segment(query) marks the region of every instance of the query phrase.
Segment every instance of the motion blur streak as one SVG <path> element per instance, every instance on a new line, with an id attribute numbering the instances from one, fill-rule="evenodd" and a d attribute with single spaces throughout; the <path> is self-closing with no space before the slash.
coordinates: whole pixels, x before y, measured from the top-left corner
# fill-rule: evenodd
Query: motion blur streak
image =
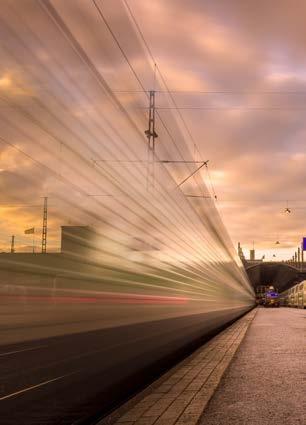
<path id="1" fill-rule="evenodd" d="M 0 253 L 0 343 L 2 352 L 0 393 L 4 424 L 67 423 L 107 410 L 142 384 L 148 371 L 154 376 L 176 353 L 250 309 L 254 302 L 254 295 L 241 263 L 235 252 L 200 172 L 194 173 L 197 167 L 194 145 L 183 128 L 180 115 L 173 108 L 173 98 L 166 93 L 164 80 L 154 70 L 121 1 L 114 1 L 53 0 L 2 0 L 0 11 L 0 104 L 1 188 L 5 205 L 0 206 L 2 238 L 16 234 L 15 253 Z M 48 234 L 47 253 L 40 253 L 36 234 L 30 251 L 27 242 L 17 243 L 26 228 L 41 229 L 42 217 L 42 197 L 48 197 Z M 148 162 L 148 140 L 144 132 L 148 129 L 148 93 L 155 89 L 156 105 L 165 107 L 156 114 L 155 130 L 158 134 L 153 160 Z"/>

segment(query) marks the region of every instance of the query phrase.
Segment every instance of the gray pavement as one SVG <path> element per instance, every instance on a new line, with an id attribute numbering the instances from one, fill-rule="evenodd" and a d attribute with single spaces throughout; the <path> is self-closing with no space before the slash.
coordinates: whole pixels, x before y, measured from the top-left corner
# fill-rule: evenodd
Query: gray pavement
<path id="1" fill-rule="evenodd" d="M 200 420 L 200 425 L 300 425 L 306 423 L 306 387 L 305 383 L 306 361 L 306 331 L 306 314 L 305 310 L 289 309 L 291 308 L 269 309 L 259 308 L 255 317 L 246 335 L 224 375 L 214 395 L 210 400 Z"/>

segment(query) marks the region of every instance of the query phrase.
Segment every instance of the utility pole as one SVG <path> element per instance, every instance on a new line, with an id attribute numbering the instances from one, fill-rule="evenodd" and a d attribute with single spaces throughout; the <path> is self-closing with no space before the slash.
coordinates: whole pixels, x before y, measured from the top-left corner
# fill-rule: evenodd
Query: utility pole
<path id="1" fill-rule="evenodd" d="M 15 253 L 15 235 L 12 235 L 11 238 L 11 249 L 10 251 L 11 253 Z"/>
<path id="2" fill-rule="evenodd" d="M 43 219 L 42 238 L 42 253 L 46 253 L 47 243 L 47 206 L 48 198 L 46 197 L 44 197 L 44 202 L 43 215 Z"/>
<path id="3" fill-rule="evenodd" d="M 149 93 L 149 111 L 148 130 L 145 131 L 145 135 L 147 136 L 148 140 L 148 156 L 147 177 L 147 190 L 150 190 L 151 187 L 154 187 L 155 171 L 155 140 L 158 136 L 155 130 L 155 91 L 151 90 Z"/>

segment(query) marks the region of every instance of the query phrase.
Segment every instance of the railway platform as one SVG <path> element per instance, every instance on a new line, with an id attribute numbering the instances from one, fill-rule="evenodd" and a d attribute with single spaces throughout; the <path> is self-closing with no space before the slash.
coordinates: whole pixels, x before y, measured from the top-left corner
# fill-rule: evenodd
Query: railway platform
<path id="1" fill-rule="evenodd" d="M 272 309 L 256 308 L 237 321 L 164 375 L 143 391 L 99 423 L 99 425 L 224 425 L 277 425 L 299 425 L 305 422 L 306 417 L 304 391 L 306 363 L 305 342 L 305 310 L 285 308 Z"/>

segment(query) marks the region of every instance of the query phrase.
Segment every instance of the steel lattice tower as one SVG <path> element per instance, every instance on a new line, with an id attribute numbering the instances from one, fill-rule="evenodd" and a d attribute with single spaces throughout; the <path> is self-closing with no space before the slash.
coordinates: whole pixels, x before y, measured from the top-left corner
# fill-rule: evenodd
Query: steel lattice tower
<path id="1" fill-rule="evenodd" d="M 44 197 L 44 204 L 43 215 L 43 219 L 42 238 L 42 253 L 46 253 L 47 243 L 47 206 L 48 198 L 46 197 Z"/>
<path id="2" fill-rule="evenodd" d="M 12 235 L 11 240 L 11 253 L 14 253 L 15 251 L 15 235 Z"/>
<path id="3" fill-rule="evenodd" d="M 154 187 L 155 171 L 155 140 L 158 136 L 155 130 L 155 91 L 150 91 L 149 104 L 149 113 L 148 130 L 144 131 L 148 139 L 148 157 L 147 180 L 147 187 L 148 191 L 151 187 Z"/>

